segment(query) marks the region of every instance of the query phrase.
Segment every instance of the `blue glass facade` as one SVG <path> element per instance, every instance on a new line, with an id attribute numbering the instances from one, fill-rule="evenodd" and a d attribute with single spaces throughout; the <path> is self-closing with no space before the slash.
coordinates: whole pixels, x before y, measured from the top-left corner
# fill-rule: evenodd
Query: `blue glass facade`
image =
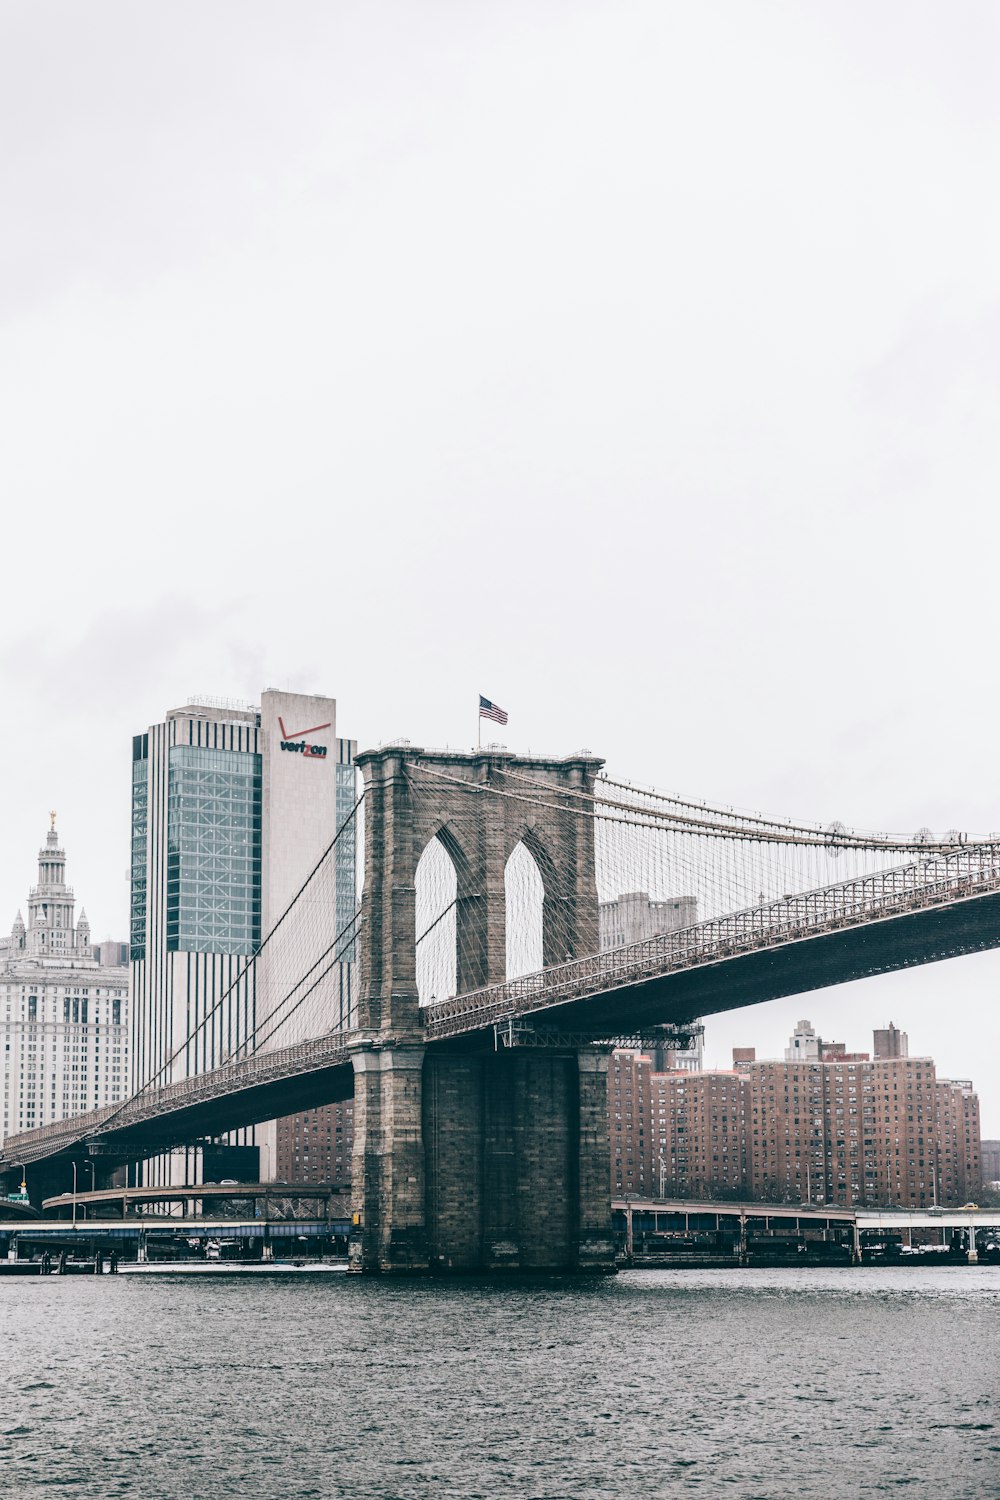
<path id="1" fill-rule="evenodd" d="M 355 864 L 362 837 L 353 821 L 357 777 L 352 763 L 354 743 L 321 734 L 330 751 L 325 766 L 282 751 L 281 740 L 307 738 L 334 727 L 333 703 L 268 695 L 259 712 L 245 705 L 216 716 L 197 703 L 175 711 L 133 740 L 131 943 L 135 1023 L 132 1040 L 132 1075 L 137 1086 L 158 1077 L 191 1077 L 234 1056 L 260 1024 L 278 1045 L 283 1040 L 281 1003 L 290 983 L 309 967 L 314 942 L 325 953 L 335 931 L 351 930 L 356 898 Z M 335 828 L 344 830 L 333 860 L 327 859 L 322 881 L 323 898 L 306 925 L 290 923 L 262 966 L 252 962 L 264 935 L 264 918 L 274 924 L 328 844 Z M 320 1027 L 351 1024 L 353 942 L 295 1017 L 315 1016 Z M 146 1180 L 169 1182 L 181 1166 L 159 1157 Z"/>
<path id="2" fill-rule="evenodd" d="M 335 851 L 336 891 L 336 932 L 342 933 L 355 914 L 357 898 L 356 885 L 356 862 L 357 820 L 352 820 L 349 827 L 344 827 L 354 810 L 357 799 L 357 774 L 353 764 L 337 764 L 336 769 L 336 829 L 340 834 Z M 357 956 L 353 939 L 348 946 L 339 951 L 342 962 L 353 962 Z"/>
<path id="3" fill-rule="evenodd" d="M 166 950 L 249 955 L 259 946 L 261 931 L 261 758 L 260 754 L 190 745 L 172 745 L 168 752 Z"/>

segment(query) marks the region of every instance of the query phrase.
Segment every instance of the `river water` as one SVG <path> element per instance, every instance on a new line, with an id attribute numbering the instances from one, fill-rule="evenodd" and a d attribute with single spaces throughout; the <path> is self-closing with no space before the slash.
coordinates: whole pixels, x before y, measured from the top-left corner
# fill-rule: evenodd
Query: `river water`
<path id="1" fill-rule="evenodd" d="M 669 1496 L 771 1500 L 888 1495 L 1000 1498 L 1000 1268 L 638 1271 L 599 1281 L 373 1283 L 337 1275 L 0 1279 L 0 1495 L 205 1500 L 341 1500 L 495 1500 L 580 1500 Z"/>

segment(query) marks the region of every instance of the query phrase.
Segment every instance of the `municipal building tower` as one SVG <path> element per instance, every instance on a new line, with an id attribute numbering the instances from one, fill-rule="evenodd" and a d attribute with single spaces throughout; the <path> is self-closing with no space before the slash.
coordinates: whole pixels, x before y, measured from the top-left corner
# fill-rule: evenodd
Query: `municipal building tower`
<path id="1" fill-rule="evenodd" d="M 3 1075 L 0 1079 L 0 1139 L 122 1100 L 127 1079 L 128 972 L 123 963 L 102 964 L 100 954 L 106 951 L 118 958 L 124 945 L 110 944 L 92 948 L 90 927 L 83 909 L 75 922 L 75 891 L 66 884 L 66 854 L 60 845 L 53 811 L 44 845 L 39 852 L 37 883 L 29 890 L 27 927 L 19 910 L 8 938 L 0 940 L 0 1015 L 4 1031 Z"/>

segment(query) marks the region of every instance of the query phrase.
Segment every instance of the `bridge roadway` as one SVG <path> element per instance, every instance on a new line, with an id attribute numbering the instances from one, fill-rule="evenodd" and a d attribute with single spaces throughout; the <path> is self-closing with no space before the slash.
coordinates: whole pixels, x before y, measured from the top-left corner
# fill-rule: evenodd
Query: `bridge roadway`
<path id="1" fill-rule="evenodd" d="M 433 1003 L 424 1010 L 428 1041 L 443 1040 L 523 1017 L 598 1036 L 665 1023 L 676 1023 L 885 973 L 1000 947 L 1000 847 L 987 844 L 773 902 L 619 948 L 547 968 L 542 972 Z"/>
<path id="2" fill-rule="evenodd" d="M 354 1033 L 335 1033 L 268 1053 L 259 1054 L 160 1088 L 145 1091 L 122 1105 L 106 1106 L 36 1130 L 7 1137 L 0 1152 L 0 1174 L 63 1154 L 72 1154 L 84 1141 L 91 1154 L 132 1159 L 155 1154 L 236 1128 L 232 1121 L 248 1126 L 351 1096 L 354 1086 L 349 1044 L 356 1039 Z"/>
<path id="3" fill-rule="evenodd" d="M 193 1203 L 215 1203 L 228 1200 L 250 1200 L 256 1205 L 258 1201 L 264 1206 L 263 1218 L 270 1218 L 269 1207 L 275 1200 L 324 1201 L 327 1218 L 335 1203 L 350 1215 L 350 1190 L 331 1183 L 306 1184 L 270 1183 L 201 1184 L 190 1186 L 119 1187 L 79 1193 L 64 1193 L 45 1199 L 42 1204 L 42 1211 L 83 1209 L 85 1216 L 88 1208 L 119 1207 L 124 1220 L 129 1207 L 135 1209 L 144 1205 L 177 1203 L 182 1206 L 182 1218 Z"/>
<path id="4" fill-rule="evenodd" d="M 975 846 L 743 911 L 668 934 L 548 968 L 539 973 L 425 1006 L 421 1015 L 429 1045 L 494 1047 L 494 1028 L 516 1020 L 598 1038 L 712 1014 L 904 968 L 1000 947 L 1000 845 Z M 127 1102 L 7 1138 L 0 1152 L 0 1176 L 55 1156 L 86 1152 L 132 1159 L 353 1096 L 352 1052 L 385 1045 L 390 1039 L 377 1033 L 334 1033 L 228 1064 L 216 1070 L 144 1093 Z"/>
<path id="5" fill-rule="evenodd" d="M 350 1217 L 283 1220 L 215 1218 L 183 1219 L 160 1217 L 79 1221 L 73 1226 L 65 1220 L 43 1219 L 0 1222 L 0 1240 L 8 1247 L 13 1239 L 22 1247 L 32 1245 L 86 1246 L 95 1242 L 110 1248 L 137 1245 L 158 1239 L 294 1240 L 303 1237 L 346 1237 L 351 1227 Z"/>
<path id="6" fill-rule="evenodd" d="M 631 1243 L 632 1233 L 676 1228 L 679 1219 L 696 1234 L 710 1227 L 718 1230 L 725 1219 L 736 1220 L 751 1231 L 761 1225 L 767 1235 L 783 1224 L 796 1232 L 811 1229 L 849 1233 L 856 1247 L 863 1232 L 907 1232 L 918 1228 L 976 1230 L 978 1246 L 983 1247 L 982 1231 L 1000 1229 L 1000 1209 L 951 1209 L 938 1213 L 852 1209 L 821 1206 L 804 1209 L 796 1205 L 641 1199 L 616 1199 L 612 1206 L 619 1221 L 632 1219 L 625 1243 Z M 0 1221 L 0 1253 L 8 1253 L 12 1244 L 63 1247 L 98 1243 L 108 1248 L 148 1245 L 151 1239 L 291 1240 L 300 1237 L 348 1236 L 351 1226 L 350 1214 L 299 1219 L 174 1218 L 162 1216 L 78 1220 L 74 1225 L 58 1218 Z"/>
<path id="7" fill-rule="evenodd" d="M 740 1218 L 770 1225 L 771 1221 L 791 1223 L 803 1229 L 857 1226 L 859 1232 L 880 1232 L 919 1228 L 952 1229 L 1000 1229 L 1000 1208 L 949 1208 L 938 1211 L 853 1208 L 825 1205 L 807 1206 L 758 1202 L 721 1202 L 710 1200 L 679 1200 L 630 1198 L 612 1200 L 613 1211 L 634 1217 L 647 1216 L 715 1219 L 717 1228 L 720 1218 Z"/>

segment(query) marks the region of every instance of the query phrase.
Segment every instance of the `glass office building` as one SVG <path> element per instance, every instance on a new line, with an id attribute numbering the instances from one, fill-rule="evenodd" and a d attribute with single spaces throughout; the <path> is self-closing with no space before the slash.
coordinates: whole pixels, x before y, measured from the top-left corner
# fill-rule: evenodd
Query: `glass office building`
<path id="1" fill-rule="evenodd" d="M 178 745 L 170 748 L 168 756 L 168 839 L 166 905 L 166 938 L 168 951 L 253 953 L 260 942 L 261 888 L 261 754 Z"/>
<path id="2" fill-rule="evenodd" d="M 221 1064 L 273 1029 L 272 1046 L 283 1043 L 280 1028 L 268 1028 L 267 973 L 248 961 L 352 812 L 356 800 L 355 743 L 336 737 L 336 703 L 331 699 L 267 690 L 257 705 L 208 700 L 190 702 L 133 739 L 130 957 L 133 991 L 131 1069 L 133 1087 L 172 1082 Z M 352 825 L 336 847 L 334 908 L 338 932 L 349 922 L 356 904 L 356 849 Z M 331 1025 L 350 1017 L 354 951 L 344 950 L 331 1007 Z M 195 1160 L 162 1158 L 145 1166 L 145 1181 L 197 1180 Z M 240 1144 L 255 1140 L 262 1145 L 261 1176 L 273 1175 L 273 1130 L 266 1126 L 233 1137 Z"/>

